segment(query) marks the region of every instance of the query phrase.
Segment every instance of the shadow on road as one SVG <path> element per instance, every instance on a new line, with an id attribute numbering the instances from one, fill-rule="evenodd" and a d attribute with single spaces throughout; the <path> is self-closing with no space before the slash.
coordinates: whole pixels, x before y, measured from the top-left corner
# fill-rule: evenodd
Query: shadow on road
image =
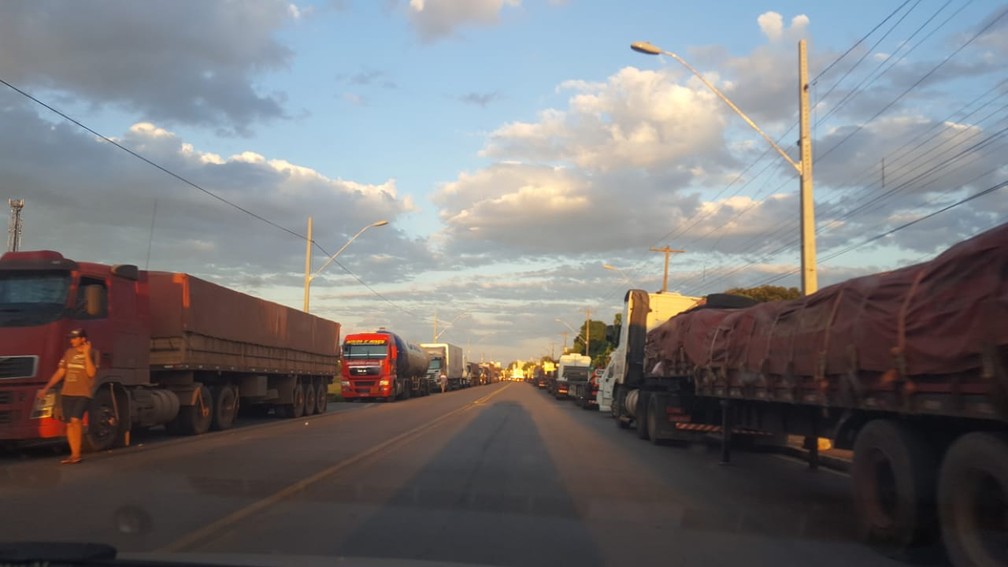
<path id="1" fill-rule="evenodd" d="M 603 561 L 566 490 L 531 417 L 518 402 L 498 402 L 483 410 L 371 518 L 346 537 L 342 554 L 351 557 L 401 558 L 497 565 L 601 565 Z"/>

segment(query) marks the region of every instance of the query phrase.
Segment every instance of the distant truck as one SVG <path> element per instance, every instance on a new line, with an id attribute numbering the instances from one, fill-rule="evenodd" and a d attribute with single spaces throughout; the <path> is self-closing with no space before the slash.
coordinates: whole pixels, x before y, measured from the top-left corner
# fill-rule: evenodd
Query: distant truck
<path id="1" fill-rule="evenodd" d="M 745 306 L 730 297 L 711 297 L 704 305 L 675 316 L 647 333 L 643 352 L 634 347 L 626 362 L 634 368 L 618 386 L 613 410 L 623 427 L 635 423 L 638 437 L 655 441 L 666 439 L 688 440 L 703 432 L 719 431 L 722 441 L 722 460 L 728 461 L 731 436 L 753 432 L 806 437 L 810 466 L 816 465 L 817 437 L 828 437 L 835 448 L 852 450 L 853 507 L 860 535 L 886 553 L 908 556 L 940 539 L 954 565 L 1008 565 L 1008 546 L 1004 545 L 1008 512 L 1008 236 L 1007 223 L 954 246 L 929 262 L 845 281 L 799 299 Z M 645 334 L 643 316 L 627 320 L 631 336 Z"/>
<path id="2" fill-rule="evenodd" d="M 436 378 L 442 370 L 446 373 L 448 381 L 447 390 L 455 390 L 469 386 L 469 380 L 464 371 L 463 351 L 461 347 L 448 343 L 423 343 L 419 346 L 429 354 L 429 364 L 426 375 Z"/>
<path id="3" fill-rule="evenodd" d="M 578 388 L 588 383 L 591 371 L 591 359 L 588 355 L 572 354 L 561 355 L 558 363 L 553 394 L 557 399 L 566 399 L 571 392 L 573 388 Z"/>
<path id="4" fill-rule="evenodd" d="M 16 443 L 64 436 L 64 425 L 59 419 L 59 393 L 50 393 L 36 405 L 36 392 L 47 383 L 68 343 L 66 336 L 71 329 L 84 328 L 99 357 L 94 396 L 86 412 L 85 450 L 98 451 L 129 444 L 131 431 L 163 425 L 172 433 L 193 434 L 231 427 L 240 408 L 274 409 L 280 416 L 297 417 L 326 411 L 326 391 L 338 368 L 340 324 L 216 285 L 183 273 L 144 271 L 132 265 L 110 265 L 74 261 L 54 251 L 7 252 L 0 259 L 0 443 Z"/>
<path id="5" fill-rule="evenodd" d="M 374 400 L 391 401 L 430 394 L 431 390 L 426 377 L 430 356 L 419 347 L 402 339 L 398 334 L 385 330 L 379 330 L 372 333 L 357 333 L 347 335 L 343 343 L 343 354 L 341 390 L 344 400 Z"/>

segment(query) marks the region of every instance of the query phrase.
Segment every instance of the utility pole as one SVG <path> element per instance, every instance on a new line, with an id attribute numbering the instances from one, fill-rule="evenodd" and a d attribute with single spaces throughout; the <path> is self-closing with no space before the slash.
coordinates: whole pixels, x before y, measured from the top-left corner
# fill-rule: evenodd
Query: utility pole
<path id="1" fill-rule="evenodd" d="M 663 282 L 661 292 L 667 292 L 668 271 L 669 265 L 669 256 L 674 253 L 684 253 L 684 250 L 671 249 L 668 245 L 662 248 L 650 248 L 650 251 L 657 252 L 661 252 L 665 254 L 664 263 L 664 271 Z"/>
<path id="2" fill-rule="evenodd" d="M 8 199 L 10 210 L 10 216 L 8 234 L 8 240 L 7 251 L 14 252 L 18 251 L 20 247 L 20 243 L 22 228 L 21 212 L 24 206 L 24 199 Z"/>
<path id="3" fill-rule="evenodd" d="M 566 344 L 568 335 L 568 331 L 564 331 L 561 333 L 563 337 L 563 347 L 562 354 L 566 354 Z"/>
<path id="4" fill-rule="evenodd" d="M 590 308 L 585 308 L 586 317 L 585 332 L 585 355 L 590 356 L 589 352 L 590 338 Z"/>
<path id="5" fill-rule="evenodd" d="M 806 42 L 804 39 L 799 41 L 799 64 L 800 164 L 801 253 L 802 283 L 802 295 L 810 295 L 818 290 L 817 278 L 813 186 L 813 160 L 810 130 L 810 108 Z"/>

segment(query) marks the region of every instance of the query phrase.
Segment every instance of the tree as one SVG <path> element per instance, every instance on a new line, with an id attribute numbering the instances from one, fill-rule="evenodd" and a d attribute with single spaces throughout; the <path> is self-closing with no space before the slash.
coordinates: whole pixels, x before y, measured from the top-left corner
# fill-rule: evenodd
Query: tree
<path id="1" fill-rule="evenodd" d="M 751 288 L 732 288 L 724 292 L 724 293 L 749 297 L 757 301 L 762 302 L 796 299 L 802 296 L 801 292 L 795 287 L 787 288 L 780 286 L 764 285 Z"/>

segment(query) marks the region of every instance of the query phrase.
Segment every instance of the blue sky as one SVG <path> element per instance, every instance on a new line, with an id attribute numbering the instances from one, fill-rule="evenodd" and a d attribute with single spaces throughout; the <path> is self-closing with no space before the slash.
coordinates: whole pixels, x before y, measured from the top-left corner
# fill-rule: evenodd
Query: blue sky
<path id="1" fill-rule="evenodd" d="M 656 291 L 661 284 L 662 256 L 648 249 L 667 245 L 687 251 L 672 258 L 669 287 L 694 296 L 762 283 L 797 285 L 797 177 L 785 162 L 694 77 L 671 58 L 635 54 L 628 44 L 645 39 L 685 58 L 791 152 L 797 119 L 797 41 L 809 43 L 821 285 L 923 259 L 1003 221 L 1008 210 L 1003 189 L 960 205 L 958 201 L 1003 182 L 1008 7 L 999 2 L 708 2 L 548 0 L 399 0 L 308 2 L 119 1 L 89 2 L 13 0 L 0 4 L 0 78 L 200 187 L 195 188 L 113 147 L 0 84 L 0 184 L 10 196 L 26 199 L 24 247 L 57 249 L 72 257 L 187 272 L 294 307 L 302 305 L 305 224 L 313 216 L 316 268 L 363 226 L 383 218 L 391 225 L 365 232 L 312 284 L 312 312 L 340 321 L 346 333 L 385 326 L 418 343 L 431 340 L 434 318 L 455 323 L 440 338 L 470 347 L 472 356 L 506 361 L 560 351 L 562 320 L 576 326 L 588 307 L 596 318 L 610 323 L 628 284 Z M 906 228 L 899 228 L 949 205 L 950 210 Z"/>

